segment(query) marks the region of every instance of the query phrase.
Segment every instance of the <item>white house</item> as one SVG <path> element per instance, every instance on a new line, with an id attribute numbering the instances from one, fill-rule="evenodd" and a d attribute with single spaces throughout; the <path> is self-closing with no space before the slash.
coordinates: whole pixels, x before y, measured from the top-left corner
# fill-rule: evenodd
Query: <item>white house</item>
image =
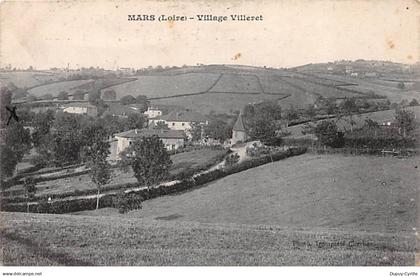
<path id="1" fill-rule="evenodd" d="M 97 116 L 97 107 L 89 103 L 85 102 L 80 102 L 82 103 L 71 103 L 64 106 L 63 111 L 64 112 L 76 114 L 84 114 L 90 116 Z"/>
<path id="2" fill-rule="evenodd" d="M 115 134 L 115 138 L 117 139 L 117 144 L 116 155 L 118 160 L 119 154 L 123 151 L 129 146 L 136 140 L 143 137 L 158 136 L 165 146 L 167 150 L 176 150 L 180 148 L 184 147 L 185 139 L 185 134 L 183 131 L 177 130 L 150 129 L 149 129 L 135 129 Z"/>
<path id="3" fill-rule="evenodd" d="M 162 111 L 155 107 L 148 107 L 147 111 L 144 112 L 145 115 L 149 118 L 155 118 L 161 116 L 162 116 Z"/>

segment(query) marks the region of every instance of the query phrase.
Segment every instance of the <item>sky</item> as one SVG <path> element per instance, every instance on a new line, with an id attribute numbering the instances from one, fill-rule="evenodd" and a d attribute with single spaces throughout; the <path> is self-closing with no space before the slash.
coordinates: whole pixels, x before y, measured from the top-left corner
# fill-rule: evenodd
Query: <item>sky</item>
<path id="1" fill-rule="evenodd" d="M 176 1 L 154 0 L 123 1 L 85 0 L 81 1 L 5 1 L 0 4 L 0 67 L 10 64 L 14 67 L 25 68 L 32 66 L 38 69 L 68 66 L 72 68 L 97 66 L 109 69 L 120 67 L 139 68 L 160 65 L 230 64 L 277 67 L 291 67 L 305 64 L 347 59 L 387 60 L 404 63 L 414 63 L 420 60 L 420 2 L 414 1 L 373 0 L 367 1 L 333 0 L 267 0 L 263 1 L 239 0 Z M 200 22 L 191 19 L 184 22 L 128 21 L 128 14 L 183 15 L 191 17 L 201 14 L 228 15 L 232 14 L 263 15 L 263 22 Z"/>

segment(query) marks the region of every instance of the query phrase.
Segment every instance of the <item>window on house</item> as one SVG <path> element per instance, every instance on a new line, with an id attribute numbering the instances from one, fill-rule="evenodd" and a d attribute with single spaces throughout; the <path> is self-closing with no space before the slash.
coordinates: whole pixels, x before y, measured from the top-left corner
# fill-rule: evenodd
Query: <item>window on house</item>
<path id="1" fill-rule="evenodd" d="M 185 126 L 185 123 L 182 123 L 182 126 Z"/>
<path id="2" fill-rule="evenodd" d="M 175 123 L 173 121 L 172 126 L 175 126 Z"/>
<path id="3" fill-rule="evenodd" d="M 175 149 L 175 145 L 173 143 L 171 146 L 172 149 Z"/>

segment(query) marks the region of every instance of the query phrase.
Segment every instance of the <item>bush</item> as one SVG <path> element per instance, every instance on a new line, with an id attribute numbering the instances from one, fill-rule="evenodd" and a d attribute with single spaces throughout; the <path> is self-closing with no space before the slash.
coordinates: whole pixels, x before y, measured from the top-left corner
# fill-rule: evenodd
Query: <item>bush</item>
<path id="1" fill-rule="evenodd" d="M 234 154 L 231 154 L 227 156 L 226 155 L 225 161 L 225 165 L 228 166 L 232 166 L 237 163 L 239 162 L 239 158 L 240 158 L 238 154 L 236 153 L 232 153 Z"/>
<path id="2" fill-rule="evenodd" d="M 123 214 L 128 212 L 128 211 L 140 209 L 142 208 L 142 201 L 144 201 L 143 197 L 139 194 L 134 192 L 126 193 L 123 191 L 117 194 L 113 199 L 113 206 L 119 210 L 119 213 Z"/>

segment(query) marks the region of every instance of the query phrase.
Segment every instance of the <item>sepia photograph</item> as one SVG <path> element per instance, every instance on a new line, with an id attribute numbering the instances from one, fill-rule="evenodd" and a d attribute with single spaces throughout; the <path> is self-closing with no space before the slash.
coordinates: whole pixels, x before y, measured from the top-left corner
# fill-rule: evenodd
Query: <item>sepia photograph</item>
<path id="1" fill-rule="evenodd" d="M 281 0 L 196 0 L 114 0 L 32 1 L 0 0 L 0 270 L 3 275 L 55 275 L 49 268 L 58 267 L 242 267 L 387 267 L 379 275 L 418 276 L 420 263 L 419 243 L 420 155 L 420 2 L 412 0 Z"/>

